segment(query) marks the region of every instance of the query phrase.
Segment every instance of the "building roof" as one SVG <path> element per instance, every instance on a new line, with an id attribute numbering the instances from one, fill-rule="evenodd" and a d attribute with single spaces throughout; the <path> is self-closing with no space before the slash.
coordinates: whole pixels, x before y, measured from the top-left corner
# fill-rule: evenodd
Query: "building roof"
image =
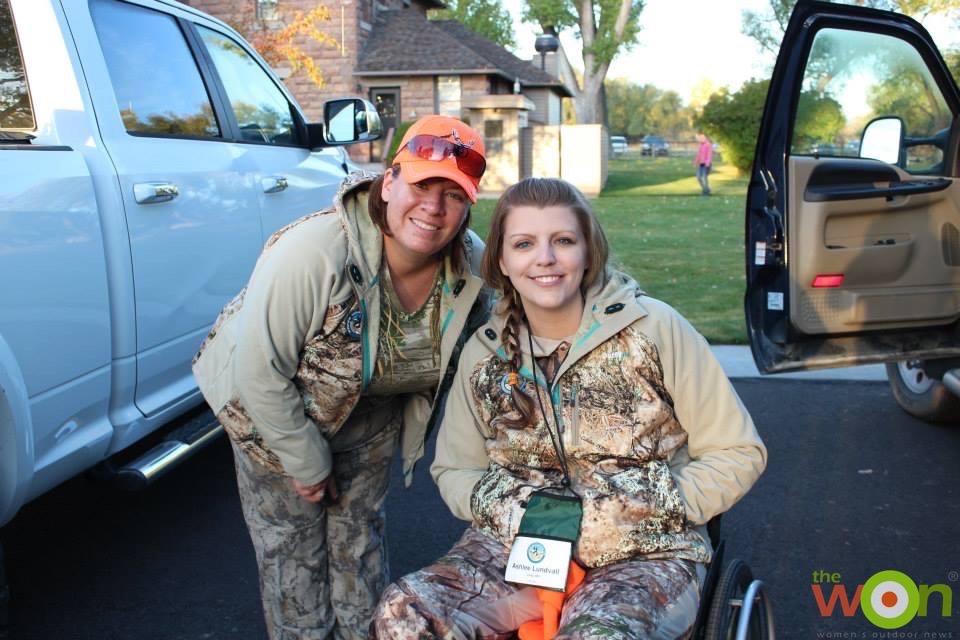
<path id="1" fill-rule="evenodd" d="M 519 79 L 522 86 L 550 88 L 565 96 L 571 95 L 568 88 L 556 78 L 527 61 L 522 60 L 503 47 L 475 33 L 461 23 L 451 20 L 426 21 L 423 15 L 415 11 L 401 9 L 381 12 L 358 59 L 355 75 L 362 76 L 411 75 L 457 75 L 490 74 L 500 75 L 509 82 Z"/>

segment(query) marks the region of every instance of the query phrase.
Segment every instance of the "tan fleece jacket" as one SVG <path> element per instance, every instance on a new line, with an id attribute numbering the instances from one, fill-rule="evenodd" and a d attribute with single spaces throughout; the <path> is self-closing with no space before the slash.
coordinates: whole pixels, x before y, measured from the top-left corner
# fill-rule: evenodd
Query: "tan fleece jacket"
<path id="1" fill-rule="evenodd" d="M 226 306 L 194 359 L 194 375 L 205 397 L 232 438 L 258 462 L 279 473 L 285 473 L 308 485 L 327 477 L 333 467 L 329 441 L 349 417 L 369 382 L 376 353 L 380 313 L 380 289 L 377 281 L 382 255 L 382 236 L 367 214 L 367 189 L 374 176 L 357 173 L 345 179 L 331 209 L 308 215 L 280 230 L 269 239 L 245 290 Z M 448 364 L 483 284 L 477 276 L 484 243 L 468 231 L 465 249 L 469 263 L 456 270 L 447 257 L 445 267 L 446 280 L 441 295 L 441 372 Z M 435 398 L 414 393 L 406 398 L 402 444 L 405 473 L 409 479 L 414 463 L 423 453 L 427 424 Z"/>
<path id="2" fill-rule="evenodd" d="M 543 388 L 544 376 L 537 370 L 541 401 L 549 413 L 551 398 L 562 428 L 573 489 L 584 499 L 584 515 L 576 557 L 587 566 L 600 566 L 635 556 L 671 556 L 706 562 L 710 550 L 694 529 L 731 507 L 749 490 L 766 465 L 766 451 L 748 414 L 705 341 L 672 307 L 643 295 L 634 281 L 622 274 L 614 274 L 608 284 L 589 293 L 580 327 L 549 391 Z M 513 541 L 528 494 L 541 487 L 559 487 L 561 466 L 543 420 L 527 430 L 506 428 L 496 418 L 514 411 L 503 379 L 508 370 L 499 338 L 504 320 L 496 315 L 467 343 L 447 404 L 431 472 L 446 503 L 457 517 L 472 521 L 507 545 Z M 523 391 L 533 394 L 532 359 L 524 352 Z M 551 415 L 550 428 L 556 435 L 556 423 Z"/>

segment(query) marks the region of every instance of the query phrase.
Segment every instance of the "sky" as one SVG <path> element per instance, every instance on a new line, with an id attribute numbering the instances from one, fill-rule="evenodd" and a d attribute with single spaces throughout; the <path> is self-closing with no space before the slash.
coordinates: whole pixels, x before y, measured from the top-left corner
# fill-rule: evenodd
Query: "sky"
<path id="1" fill-rule="evenodd" d="M 767 0 L 647 0 L 641 15 L 641 31 L 638 44 L 628 51 L 622 52 L 614 59 L 607 78 L 626 78 L 636 84 L 651 84 L 659 88 L 676 91 L 688 105 L 695 88 L 707 79 L 717 88 L 727 86 L 735 91 L 750 78 L 767 78 L 772 69 L 774 58 L 772 54 L 761 52 L 753 40 L 742 34 L 742 11 L 749 10 L 766 13 Z M 514 14 L 519 57 L 528 59 L 536 54 L 533 43 L 540 28 L 520 23 L 520 0 L 508 0 L 503 3 Z M 924 21 L 939 46 L 954 45 L 958 39 L 957 30 L 935 19 Z M 575 67 L 582 67 L 578 41 L 569 29 L 560 36 L 568 58 Z"/>

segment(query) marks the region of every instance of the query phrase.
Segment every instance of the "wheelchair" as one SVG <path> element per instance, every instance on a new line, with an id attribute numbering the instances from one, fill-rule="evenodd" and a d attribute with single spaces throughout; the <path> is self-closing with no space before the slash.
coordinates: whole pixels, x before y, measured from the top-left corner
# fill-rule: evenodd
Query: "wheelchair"
<path id="1" fill-rule="evenodd" d="M 707 527 L 714 553 L 704 583 L 698 612 L 691 636 L 691 640 L 775 640 L 775 627 L 772 603 L 761 580 L 755 580 L 748 565 L 740 559 L 733 559 L 724 567 L 724 542 L 720 536 L 720 515 L 708 522 Z"/>

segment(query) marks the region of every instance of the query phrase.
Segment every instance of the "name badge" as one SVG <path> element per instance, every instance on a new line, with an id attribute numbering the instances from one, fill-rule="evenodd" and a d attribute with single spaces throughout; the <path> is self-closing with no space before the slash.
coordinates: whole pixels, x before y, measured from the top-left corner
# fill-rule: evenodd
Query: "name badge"
<path id="1" fill-rule="evenodd" d="M 505 581 L 564 592 L 574 544 L 578 538 L 582 515 L 582 506 L 579 497 L 559 495 L 543 491 L 538 491 L 531 494 L 512 546 L 505 574 Z"/>
<path id="2" fill-rule="evenodd" d="M 543 588 L 561 592 L 565 590 L 570 561 L 572 557 L 572 542 L 568 541 L 519 535 L 514 539 L 505 574 L 505 580 L 512 583 Z"/>

